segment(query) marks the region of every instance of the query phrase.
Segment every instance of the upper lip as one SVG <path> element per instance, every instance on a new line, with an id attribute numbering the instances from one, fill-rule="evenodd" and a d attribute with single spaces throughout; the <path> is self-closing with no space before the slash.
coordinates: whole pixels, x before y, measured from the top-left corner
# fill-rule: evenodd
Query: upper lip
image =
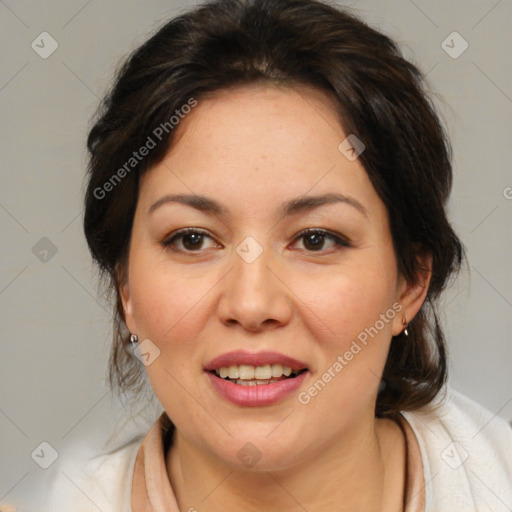
<path id="1" fill-rule="evenodd" d="M 291 357 L 272 351 L 264 351 L 253 353 L 243 350 L 237 350 L 220 355 L 211 360 L 204 368 L 206 371 L 210 371 L 225 367 L 242 365 L 259 366 L 263 366 L 269 364 L 279 364 L 290 367 L 294 371 L 298 371 L 303 369 L 307 369 L 307 365 L 300 361 Z"/>

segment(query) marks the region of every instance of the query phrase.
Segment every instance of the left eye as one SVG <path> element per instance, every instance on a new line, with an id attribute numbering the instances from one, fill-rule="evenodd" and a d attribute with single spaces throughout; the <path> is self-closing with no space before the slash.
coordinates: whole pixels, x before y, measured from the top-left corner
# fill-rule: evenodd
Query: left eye
<path id="1" fill-rule="evenodd" d="M 327 248 L 323 247 L 326 240 L 330 240 L 332 244 L 330 248 L 338 246 L 348 247 L 349 245 L 348 241 L 340 237 L 323 230 L 311 229 L 300 233 L 296 239 L 303 239 L 304 243 L 305 249 L 312 252 L 319 251 Z"/>

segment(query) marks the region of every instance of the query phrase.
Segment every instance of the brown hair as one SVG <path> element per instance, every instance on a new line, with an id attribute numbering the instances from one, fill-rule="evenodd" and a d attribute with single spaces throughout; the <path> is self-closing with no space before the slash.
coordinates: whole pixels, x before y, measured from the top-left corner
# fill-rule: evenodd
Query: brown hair
<path id="1" fill-rule="evenodd" d="M 451 274 L 459 270 L 464 254 L 463 247 L 447 220 L 445 208 L 452 185 L 451 152 L 444 130 L 424 87 L 421 72 L 403 57 L 394 41 L 345 11 L 316 0 L 215 0 L 206 3 L 168 22 L 126 59 L 117 74 L 114 85 L 103 101 L 88 137 L 90 157 L 85 205 L 84 230 L 90 250 L 116 298 L 113 341 L 109 375 L 111 384 L 124 391 L 137 388 L 143 382 L 141 366 L 128 349 L 128 337 L 118 290 L 126 264 L 134 212 L 137 204 L 139 176 L 161 160 L 172 143 L 174 126 L 184 107 L 212 92 L 238 85 L 263 82 L 285 85 L 305 84 L 319 88 L 334 98 L 344 133 L 356 135 L 367 147 L 359 157 L 375 189 L 387 207 L 399 273 L 412 284 L 421 270 L 420 255 L 432 256 L 432 275 L 426 301 L 408 327 L 409 335 L 399 334 L 391 345 L 376 406 L 378 417 L 416 409 L 431 403 L 445 384 L 447 369 L 445 341 L 436 310 L 437 300 Z M 148 137 L 157 143 L 144 158 L 134 158 L 134 151 L 150 143 Z"/>

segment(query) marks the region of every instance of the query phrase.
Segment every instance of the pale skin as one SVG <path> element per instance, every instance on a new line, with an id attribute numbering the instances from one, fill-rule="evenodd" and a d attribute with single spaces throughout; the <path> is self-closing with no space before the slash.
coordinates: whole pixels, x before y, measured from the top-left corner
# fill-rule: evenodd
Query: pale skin
<path id="1" fill-rule="evenodd" d="M 128 328 L 142 340 L 149 339 L 161 350 L 160 355 L 146 370 L 156 396 L 175 425 L 175 437 L 166 458 L 167 471 L 181 511 L 194 507 L 202 512 L 234 510 L 259 511 L 402 511 L 406 445 L 400 429 L 392 420 L 375 419 L 374 410 L 380 379 L 392 337 L 403 330 L 402 319 L 412 320 L 425 299 L 431 273 L 423 273 L 415 284 L 405 282 L 398 273 L 387 212 L 359 160 L 349 161 L 337 147 L 346 137 L 329 98 L 314 88 L 257 85 L 226 90 L 204 100 L 180 123 L 175 141 L 165 159 L 142 177 L 133 227 L 126 277 L 120 289 Z M 403 307 L 308 405 L 301 404 L 295 394 L 267 407 L 240 407 L 217 395 L 202 367 L 222 353 L 240 349 L 252 351 L 272 350 L 306 362 L 309 372 L 299 392 L 306 390 L 349 348 L 353 340 L 398 301 Z M 283 217 L 280 209 L 287 200 L 330 193 L 339 193 L 351 200 L 325 204 Z M 149 211 L 155 203 L 168 194 L 198 194 L 217 201 L 227 210 L 223 214 L 200 211 L 188 205 L 166 201 Z M 264 251 L 254 262 L 248 264 L 235 250 L 247 236 L 253 237 Z M 245 467 L 236 454 L 249 441 L 263 456 L 253 468 Z M 298 234 L 309 227 L 324 230 L 349 242 L 338 246 L 327 236 L 321 240 Z M 207 235 L 174 239 L 173 246 L 163 246 L 181 228 L 199 228 Z"/>

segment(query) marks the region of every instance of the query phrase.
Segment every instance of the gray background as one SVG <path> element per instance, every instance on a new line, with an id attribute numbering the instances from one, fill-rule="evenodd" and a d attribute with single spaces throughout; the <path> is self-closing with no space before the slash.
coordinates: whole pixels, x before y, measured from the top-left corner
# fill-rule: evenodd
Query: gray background
<path id="1" fill-rule="evenodd" d="M 180 1 L 46 1 L 0 0 L 0 33 L 2 64 L 0 69 L 1 153 L 0 221 L 2 256 L 0 271 L 1 344 L 0 449 L 0 503 L 25 501 L 51 476 L 57 464 L 43 471 L 30 456 L 43 440 L 51 444 L 62 457 L 72 457 L 76 450 L 100 448 L 117 427 L 116 443 L 148 428 L 160 410 L 148 395 L 139 400 L 140 407 L 149 406 L 148 413 L 137 422 L 123 423 L 133 412 L 111 397 L 104 381 L 110 336 L 110 316 L 100 293 L 81 228 L 86 133 L 89 121 L 119 59 L 139 44 L 165 20 L 192 4 Z M 435 1 L 409 0 L 380 1 L 345 2 L 371 24 L 387 32 L 401 43 L 404 53 L 426 71 L 432 90 L 442 98 L 438 103 L 448 125 L 455 152 L 455 185 L 450 207 L 451 220 L 467 248 L 470 266 L 444 299 L 444 316 L 451 357 L 450 385 L 507 419 L 512 420 L 512 345 L 509 338 L 512 327 L 512 201 L 511 144 L 512 95 L 510 58 L 512 9 L 510 0 Z M 45 30 L 59 43 L 56 51 L 44 60 L 30 45 Z M 456 30 L 470 46 L 456 59 L 445 53 L 441 43 Z M 461 39 L 447 40 L 452 52 L 461 50 Z"/>

